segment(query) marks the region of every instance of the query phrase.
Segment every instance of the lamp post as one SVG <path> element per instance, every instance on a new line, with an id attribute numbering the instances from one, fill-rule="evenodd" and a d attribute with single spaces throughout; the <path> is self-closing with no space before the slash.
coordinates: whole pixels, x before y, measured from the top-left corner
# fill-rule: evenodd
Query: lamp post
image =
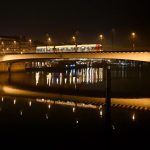
<path id="1" fill-rule="evenodd" d="M 77 40 L 75 35 L 74 37 L 73 35 L 72 40 L 75 46 L 75 50 L 77 51 Z"/>
<path id="2" fill-rule="evenodd" d="M 31 51 L 32 43 L 32 39 L 29 39 L 29 48 Z"/>
<path id="3" fill-rule="evenodd" d="M 100 50 L 102 50 L 102 49 L 103 43 L 102 45 L 104 38 L 103 34 L 101 34 L 99 35 L 100 45 Z"/>
<path id="4" fill-rule="evenodd" d="M 135 39 L 136 35 L 135 32 L 133 32 L 131 33 L 132 45 L 132 50 L 135 50 Z"/>
<path id="5" fill-rule="evenodd" d="M 101 33 L 99 36 L 100 43 L 101 45 L 104 37 Z"/>
<path id="6" fill-rule="evenodd" d="M 14 43 L 14 52 L 16 50 L 16 46 L 17 42 L 16 41 L 12 42 Z"/>
<path id="7" fill-rule="evenodd" d="M 50 46 L 51 42 L 52 41 L 50 37 L 48 37 L 47 39 L 46 50 L 47 53 L 47 46 Z"/>
<path id="8" fill-rule="evenodd" d="M 4 42 L 2 41 L 1 43 L 3 52 L 4 54 Z"/>
<path id="9" fill-rule="evenodd" d="M 52 44 L 51 43 L 51 38 L 49 36 L 47 40 L 48 45 Z"/>

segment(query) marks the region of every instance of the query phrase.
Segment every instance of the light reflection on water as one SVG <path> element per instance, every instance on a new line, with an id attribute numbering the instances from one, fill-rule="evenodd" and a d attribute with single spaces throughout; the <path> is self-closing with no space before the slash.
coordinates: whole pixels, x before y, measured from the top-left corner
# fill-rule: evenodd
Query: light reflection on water
<path id="1" fill-rule="evenodd" d="M 14 98 L 9 97 L 5 96 L 7 97 L 2 97 L 3 101 L 0 102 L 0 109 L 1 107 L 0 116 L 0 120 L 3 120 L 2 126 L 5 130 L 1 133 L 2 135 L 6 134 L 14 134 L 14 137 L 17 138 L 21 136 L 22 138 L 29 134 L 33 138 L 37 139 L 44 135 L 45 136 L 50 138 L 47 139 L 52 140 L 58 138 L 60 135 L 65 138 L 65 140 L 61 139 L 64 143 L 64 145 L 66 140 L 72 143 L 69 139 L 75 137 L 77 141 L 81 143 L 87 141 L 96 142 L 95 145 L 98 145 L 98 141 L 100 140 L 104 142 L 106 137 L 105 136 L 106 132 L 108 134 L 105 130 L 106 124 L 105 126 L 106 114 L 105 105 L 98 105 L 83 103 L 77 103 L 69 101 L 60 101 L 62 100 L 57 101 L 50 99 L 42 99 L 16 98 L 16 103 L 14 106 Z M 110 124 L 111 130 L 112 141 L 118 140 L 118 142 L 123 142 L 124 138 L 127 138 L 126 143 L 128 146 L 128 139 L 130 135 L 137 139 L 141 139 L 141 137 L 136 138 L 135 129 L 138 134 L 144 135 L 140 133 L 144 128 L 144 133 L 150 133 L 148 125 L 150 125 L 149 118 L 149 111 L 139 110 L 132 108 L 126 109 L 119 107 L 111 107 L 111 120 Z M 15 128 L 16 126 L 25 130 L 26 131 L 15 129 L 15 134 L 13 132 L 14 128 L 13 122 L 9 121 L 10 128 L 7 132 L 7 125 L 8 121 L 3 118 L 15 120 Z M 33 128 L 38 127 L 38 131 Z M 29 107 L 27 106 L 31 104 L 32 101 L 32 105 Z M 48 144 L 52 144 L 49 140 Z M 80 137 L 79 139 L 77 140 L 76 137 Z M 47 141 L 45 138 L 43 141 Z M 140 123 L 140 128 L 138 127 Z M 84 136 L 86 134 L 86 139 Z"/>
<path id="2" fill-rule="evenodd" d="M 20 97 L 10 96 L 4 95 L 1 98 L 0 106 L 1 136 L 1 140 L 5 135 L 14 136 L 17 140 L 21 137 L 25 139 L 28 138 L 36 141 L 40 139 L 43 143 L 52 144 L 58 141 L 63 143 L 59 145 L 65 145 L 66 141 L 74 145 L 75 141 L 77 147 L 83 143 L 90 143 L 84 146 L 84 148 L 92 147 L 93 143 L 97 146 L 99 146 L 99 141 L 104 142 L 107 134 L 106 129 L 108 122 L 111 132 L 111 141 L 120 143 L 124 143 L 125 140 L 127 146 L 131 139 L 134 144 L 142 139 L 147 140 L 143 136 L 149 135 L 150 131 L 149 127 L 150 123 L 149 99 L 117 99 L 112 99 L 112 105 L 109 119 L 106 115 L 105 103 L 94 102 L 94 98 L 90 100 L 80 101 L 81 100 L 73 101 L 71 100 L 71 96 L 64 100 L 60 99 L 63 97 L 60 93 L 58 100 L 49 98 L 41 98 L 43 94 L 41 89 L 41 97 L 39 98 L 22 98 L 20 92 Z M 105 82 L 105 72 L 104 68 L 94 68 L 90 67 L 90 68 L 75 69 L 67 70 L 63 72 L 50 72 L 52 71 L 44 72 L 39 71 L 37 72 L 31 72 L 22 74 L 20 73 L 11 76 L 11 82 L 0 81 L 5 87 L 5 83 L 12 85 L 17 89 L 17 85 L 21 84 L 21 88 L 24 83 L 26 85 L 34 85 L 35 87 L 42 86 L 48 86 L 49 87 L 58 86 L 56 87 L 73 85 L 75 89 L 85 85 L 87 89 L 95 85 L 99 85 L 97 88 Z M 125 67 L 123 67 L 119 70 L 116 69 L 112 70 L 112 85 L 117 85 L 119 89 L 122 89 L 128 92 L 134 90 L 133 87 L 136 89 L 139 83 L 140 90 L 146 87 L 148 92 L 149 79 L 143 74 L 136 71 L 127 71 Z M 124 81 L 122 86 L 126 86 L 123 89 L 117 82 Z M 111 87 L 115 89 L 115 86 Z"/>
<path id="3" fill-rule="evenodd" d="M 74 85 L 77 84 L 86 83 L 86 84 L 90 83 L 94 83 L 101 82 L 103 81 L 104 71 L 103 73 L 103 68 L 82 68 L 84 69 L 79 69 L 75 70 L 75 69 L 70 70 L 70 72 L 66 71 L 66 74 L 61 73 L 63 72 L 57 73 L 51 73 L 51 72 L 46 75 L 47 83 L 48 86 L 54 85 L 71 84 L 69 85 L 74 84 Z M 36 86 L 39 83 L 40 77 L 41 74 L 38 71 L 35 75 L 36 81 Z"/>

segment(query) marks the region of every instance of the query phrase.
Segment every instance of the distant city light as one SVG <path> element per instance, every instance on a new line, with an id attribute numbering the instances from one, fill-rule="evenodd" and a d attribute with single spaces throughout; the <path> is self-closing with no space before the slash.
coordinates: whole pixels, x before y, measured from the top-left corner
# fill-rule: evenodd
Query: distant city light
<path id="1" fill-rule="evenodd" d="M 76 124 L 80 123 L 78 122 L 80 121 L 76 120 Z"/>

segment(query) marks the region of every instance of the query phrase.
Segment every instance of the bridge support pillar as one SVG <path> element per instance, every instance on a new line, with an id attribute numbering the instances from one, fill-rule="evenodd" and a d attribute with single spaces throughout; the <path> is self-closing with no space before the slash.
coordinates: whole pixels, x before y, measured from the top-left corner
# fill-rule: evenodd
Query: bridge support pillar
<path id="1" fill-rule="evenodd" d="M 0 72 L 10 72 L 8 73 L 12 72 L 23 71 L 25 71 L 26 67 L 26 66 L 25 62 L 16 62 L 14 63 L 10 62 L 6 63 L 8 62 L 4 62 L 0 63 Z"/>
<path id="2" fill-rule="evenodd" d="M 25 62 L 14 62 L 16 63 L 12 63 L 11 66 L 11 70 L 12 72 L 25 71 L 26 67 L 26 66 Z"/>
<path id="3" fill-rule="evenodd" d="M 8 72 L 9 70 L 9 63 L 3 62 L 1 63 L 0 64 L 0 72 Z"/>
<path id="4" fill-rule="evenodd" d="M 8 64 L 7 62 L 8 69 L 9 74 L 11 71 L 11 65 L 13 65 L 9 62 Z"/>

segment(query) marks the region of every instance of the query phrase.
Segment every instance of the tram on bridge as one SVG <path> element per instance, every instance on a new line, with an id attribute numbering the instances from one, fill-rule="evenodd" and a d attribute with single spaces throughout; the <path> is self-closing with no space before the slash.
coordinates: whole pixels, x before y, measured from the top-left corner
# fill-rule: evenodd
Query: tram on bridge
<path id="1" fill-rule="evenodd" d="M 36 49 L 36 53 L 45 53 L 60 52 L 82 52 L 97 51 L 102 51 L 102 45 L 100 44 L 81 44 L 79 45 L 66 45 L 50 46 L 38 46 Z"/>

